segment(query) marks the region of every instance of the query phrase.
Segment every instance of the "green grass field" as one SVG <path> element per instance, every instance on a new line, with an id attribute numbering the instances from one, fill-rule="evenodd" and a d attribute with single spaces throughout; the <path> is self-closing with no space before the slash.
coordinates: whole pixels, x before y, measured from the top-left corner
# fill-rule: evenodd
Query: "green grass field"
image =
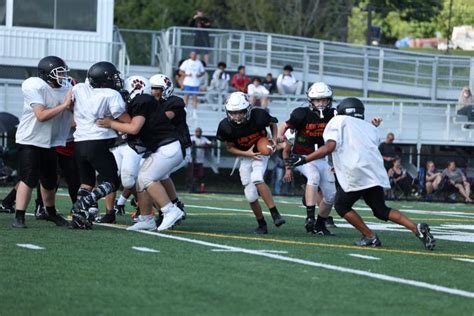
<path id="1" fill-rule="evenodd" d="M 10 229 L 11 214 L 0 214 L 0 315 L 264 315 L 400 315 L 474 315 L 474 209 L 471 205 L 405 202 L 389 203 L 407 210 L 407 214 L 415 220 L 428 222 L 438 240 L 435 252 L 426 252 L 418 239 L 398 226 L 381 222 L 373 217 L 364 204 L 357 204 L 361 214 L 377 232 L 383 243 L 381 248 L 362 248 L 351 246 L 352 242 L 360 238 L 359 234 L 334 214 L 338 228 L 332 229 L 336 236 L 324 237 L 307 234 L 303 227 L 305 209 L 301 208 L 299 198 L 276 197 L 276 202 L 288 223 L 280 228 L 269 226 L 269 235 L 259 236 L 253 234 L 256 223 L 241 195 L 188 194 L 182 193 L 181 198 L 187 206 L 188 218 L 173 230 L 163 234 L 130 232 L 123 229 L 132 222 L 128 215 L 119 218 L 119 224 L 108 227 L 96 225 L 91 231 L 72 230 L 55 227 L 52 223 L 35 220 L 31 215 L 27 217 L 28 230 Z M 68 211 L 70 204 L 61 190 L 58 205 L 63 214 Z M 17 244 L 32 244 L 44 248 L 39 250 L 24 248 Z"/>

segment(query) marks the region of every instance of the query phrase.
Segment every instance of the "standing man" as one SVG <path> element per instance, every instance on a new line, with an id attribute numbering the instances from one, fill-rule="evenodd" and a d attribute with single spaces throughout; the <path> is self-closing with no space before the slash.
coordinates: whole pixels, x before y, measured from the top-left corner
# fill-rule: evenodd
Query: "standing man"
<path id="1" fill-rule="evenodd" d="M 385 168 L 387 172 L 393 165 L 393 161 L 396 159 L 397 155 L 395 149 L 395 145 L 393 144 L 394 138 L 394 134 L 391 132 L 389 132 L 386 137 L 386 138 L 385 142 L 381 143 L 378 148 L 383 158 L 384 164 L 384 168 Z"/>
<path id="2" fill-rule="evenodd" d="M 55 150 L 55 146 L 65 146 L 72 120 L 72 97 L 68 77 L 68 67 L 62 59 L 56 56 L 48 56 L 40 60 L 38 67 L 38 77 L 31 77 L 23 82 L 22 89 L 24 100 L 23 113 L 16 134 L 16 141 L 19 145 L 18 155 L 19 163 L 19 175 L 20 181 L 17 189 L 15 218 L 11 226 L 17 228 L 26 228 L 25 221 L 25 213 L 31 198 L 32 191 L 40 181 L 42 195 L 47 214 L 47 220 L 52 221 L 59 226 L 67 226 L 68 222 L 56 212 L 55 203 L 55 192 L 57 180 L 57 154 Z"/>
<path id="3" fill-rule="evenodd" d="M 225 104 L 227 117 L 220 122 L 217 132 L 217 138 L 225 143 L 228 152 L 240 158 L 240 164 L 239 171 L 241 182 L 244 187 L 244 194 L 256 218 L 258 225 L 255 231 L 256 234 L 268 234 L 267 224 L 264 218 L 261 207 L 258 200 L 260 194 L 270 212 L 275 225 L 278 227 L 284 224 L 285 220 L 280 215 L 275 204 L 270 190 L 264 180 L 264 174 L 266 170 L 269 157 L 260 155 L 258 151 L 254 150 L 259 139 L 267 136 L 266 128 L 270 127 L 272 135 L 273 143 L 276 144 L 277 132 L 277 119 L 269 115 L 265 110 L 257 108 L 252 109 L 247 95 L 241 92 L 235 92 L 230 95 Z"/>
<path id="4" fill-rule="evenodd" d="M 200 78 L 205 74 L 205 70 L 203 65 L 201 61 L 197 59 L 197 55 L 195 51 L 190 52 L 190 58 L 184 61 L 179 68 L 181 74 L 185 76 L 183 84 L 184 85 L 183 90 L 185 93 L 184 97 L 184 101 L 187 106 L 190 93 L 192 96 L 192 108 L 193 106 L 192 114 L 193 118 L 197 118 L 197 111 L 196 113 L 197 105 L 197 95 L 201 83 Z"/>
<path id="5" fill-rule="evenodd" d="M 378 133 L 375 127 L 364 120 L 365 109 L 363 104 L 358 98 L 346 98 L 337 107 L 338 116 L 332 119 L 327 125 L 323 135 L 326 144 L 306 157 L 296 155 L 287 160 L 290 165 L 295 167 L 323 157 L 332 153 L 337 182 L 336 180 L 337 191 L 335 201 L 335 208 L 338 214 L 345 219 L 363 235 L 362 239 L 353 244 L 360 246 L 380 247 L 381 242 L 377 235 L 367 226 L 357 212 L 353 208 L 354 203 L 362 197 L 366 203 L 372 210 L 375 217 L 384 221 L 389 220 L 405 227 L 414 233 L 422 242 L 426 249 L 431 250 L 435 247 L 435 239 L 431 234 L 428 224 L 422 223 L 416 224 L 398 210 L 388 207 L 385 203 L 384 188 L 390 189 L 389 179 L 383 165 L 383 159 L 377 147 L 378 143 Z"/>
<path id="6" fill-rule="evenodd" d="M 202 135 L 202 129 L 198 126 L 195 131 L 195 135 L 191 136 L 192 146 L 192 161 L 188 165 L 188 178 L 190 181 L 190 192 L 196 192 L 196 186 L 197 182 L 200 184 L 199 189 L 199 193 L 204 193 L 205 189 L 205 185 L 203 181 L 204 175 L 204 168 L 203 166 L 205 157 L 205 153 L 207 148 L 211 147 L 212 143 L 208 138 Z"/>

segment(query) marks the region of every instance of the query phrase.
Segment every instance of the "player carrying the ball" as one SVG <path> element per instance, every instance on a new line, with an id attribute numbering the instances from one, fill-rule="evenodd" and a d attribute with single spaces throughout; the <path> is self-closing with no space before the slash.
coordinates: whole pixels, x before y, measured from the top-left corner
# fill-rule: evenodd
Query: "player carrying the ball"
<path id="1" fill-rule="evenodd" d="M 233 92 L 226 101 L 225 105 L 227 117 L 220 122 L 217 132 L 217 138 L 225 143 L 227 151 L 232 154 L 240 157 L 240 164 L 239 171 L 241 182 L 244 187 L 244 194 L 258 222 L 258 226 L 254 232 L 258 234 L 267 234 L 267 224 L 264 218 L 261 207 L 258 201 L 259 193 L 264 201 L 270 212 L 275 225 L 278 227 L 284 224 L 285 220 L 281 216 L 276 207 L 270 190 L 264 181 L 264 174 L 268 165 L 269 156 L 265 156 L 256 150 L 256 144 L 262 138 L 267 138 L 267 132 L 266 128 L 270 127 L 272 138 L 270 145 L 274 151 L 277 135 L 277 119 L 266 112 L 265 110 L 257 108 L 252 108 L 247 95 L 241 92 Z"/>

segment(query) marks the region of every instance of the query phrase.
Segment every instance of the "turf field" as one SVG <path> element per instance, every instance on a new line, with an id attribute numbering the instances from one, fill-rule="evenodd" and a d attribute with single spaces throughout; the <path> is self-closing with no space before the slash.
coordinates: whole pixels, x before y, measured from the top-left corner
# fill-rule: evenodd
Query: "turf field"
<path id="1" fill-rule="evenodd" d="M 438 242 L 434 252 L 425 251 L 418 239 L 398 226 L 381 222 L 374 218 L 363 203 L 358 205 L 361 214 L 377 232 L 383 243 L 381 248 L 361 248 L 350 245 L 361 236 L 335 215 L 338 228 L 332 229 L 336 236 L 324 237 L 306 234 L 303 227 L 305 209 L 300 206 L 300 198 L 276 197 L 277 204 L 288 223 L 280 228 L 269 226 L 269 235 L 259 236 L 253 234 L 256 223 L 241 195 L 187 194 L 181 193 L 181 198 L 187 206 L 188 218 L 173 231 L 162 233 L 127 232 L 123 229 L 132 222 L 129 216 L 119 218 L 119 224 L 108 227 L 95 225 L 92 231 L 70 230 L 56 227 L 51 223 L 35 220 L 32 216 L 27 217 L 28 230 L 10 229 L 11 214 L 0 214 L 0 315 L 273 315 L 400 315 L 474 315 L 474 207 L 469 205 L 404 202 L 389 203 L 405 210 L 416 221 L 428 221 Z M 71 205 L 61 190 L 58 205 L 65 214 Z M 30 249 L 34 245 L 42 249 Z"/>

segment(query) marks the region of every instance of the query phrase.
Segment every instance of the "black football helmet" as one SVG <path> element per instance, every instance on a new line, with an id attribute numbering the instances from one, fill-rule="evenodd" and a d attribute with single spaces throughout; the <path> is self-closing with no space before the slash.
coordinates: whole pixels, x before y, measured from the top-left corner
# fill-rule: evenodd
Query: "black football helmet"
<path id="1" fill-rule="evenodd" d="M 115 65 L 109 62 L 104 61 L 93 64 L 88 71 L 87 76 L 90 85 L 95 88 L 110 88 L 119 91 L 123 89 L 123 81 L 121 77 L 120 78 L 120 73 L 115 66 Z"/>
<path id="2" fill-rule="evenodd" d="M 357 98 L 353 97 L 349 97 L 342 100 L 337 107 L 337 111 L 338 115 L 345 115 L 352 116 L 357 118 L 364 119 L 364 116 L 365 108 L 362 102 Z"/>
<path id="3" fill-rule="evenodd" d="M 67 86 L 69 83 L 68 71 L 69 71 L 68 67 L 64 61 L 60 58 L 56 56 L 48 56 L 43 58 L 39 61 L 37 69 L 38 71 L 38 77 L 42 79 L 46 82 L 53 87 L 57 88 L 63 86 Z"/>

